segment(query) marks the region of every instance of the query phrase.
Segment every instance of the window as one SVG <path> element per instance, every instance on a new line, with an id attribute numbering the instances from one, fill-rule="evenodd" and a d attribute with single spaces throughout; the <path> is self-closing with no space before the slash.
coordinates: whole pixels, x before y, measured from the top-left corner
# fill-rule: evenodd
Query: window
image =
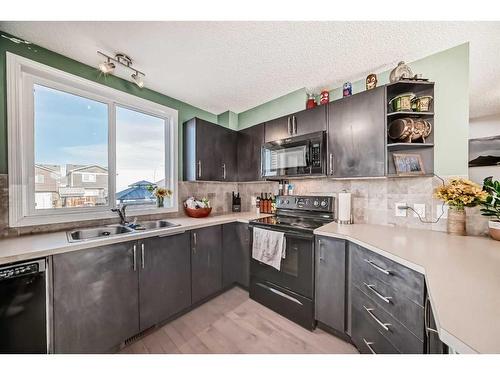
<path id="1" fill-rule="evenodd" d="M 110 209 L 122 203 L 134 204 L 128 211 L 137 215 L 156 212 L 177 212 L 177 111 L 69 74 L 12 54 L 7 52 L 8 133 L 9 157 L 9 221 L 11 226 L 21 226 L 110 217 L 114 216 Z M 154 198 L 149 190 L 149 185 L 161 185 L 174 191 L 172 199 L 166 200 L 164 208 L 157 208 Z"/>

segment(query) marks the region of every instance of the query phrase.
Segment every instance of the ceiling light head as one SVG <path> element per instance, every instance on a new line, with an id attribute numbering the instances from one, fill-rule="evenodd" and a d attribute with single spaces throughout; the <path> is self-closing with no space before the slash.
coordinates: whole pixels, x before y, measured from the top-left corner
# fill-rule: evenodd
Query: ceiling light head
<path id="1" fill-rule="evenodd" d="M 106 62 L 103 62 L 98 65 L 100 71 L 105 74 L 109 74 L 113 72 L 116 66 L 115 65 L 115 64 L 108 59 Z"/>
<path id="2" fill-rule="evenodd" d="M 139 72 L 137 71 L 131 75 L 131 77 L 136 84 L 139 88 L 143 88 L 144 86 L 144 82 Z"/>

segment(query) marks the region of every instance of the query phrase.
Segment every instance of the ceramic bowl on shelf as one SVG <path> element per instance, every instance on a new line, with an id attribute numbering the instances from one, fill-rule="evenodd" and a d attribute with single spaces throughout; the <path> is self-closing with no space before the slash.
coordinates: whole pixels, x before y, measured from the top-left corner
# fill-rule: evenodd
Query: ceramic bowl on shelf
<path id="1" fill-rule="evenodd" d="M 420 96 L 412 99 L 411 102 L 412 109 L 417 112 L 426 112 L 430 111 L 431 105 L 433 98 L 432 96 L 427 95 L 425 96 Z"/>
<path id="2" fill-rule="evenodd" d="M 404 93 L 397 96 L 390 100 L 389 103 L 390 108 L 395 112 L 404 111 L 411 111 L 412 109 L 412 101 L 415 97 L 415 93 L 407 92 L 409 93 Z"/>
<path id="3" fill-rule="evenodd" d="M 186 207 L 184 207 L 185 212 L 187 216 L 194 218 L 201 218 L 209 216 L 212 210 L 212 207 L 206 208 L 202 208 L 194 209 Z"/>

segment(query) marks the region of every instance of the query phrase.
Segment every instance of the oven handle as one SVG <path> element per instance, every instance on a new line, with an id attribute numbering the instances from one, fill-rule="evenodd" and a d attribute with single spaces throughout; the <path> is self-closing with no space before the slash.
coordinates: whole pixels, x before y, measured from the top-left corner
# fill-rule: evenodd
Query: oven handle
<path id="1" fill-rule="evenodd" d="M 280 291 L 266 285 L 259 282 L 258 282 L 255 284 L 271 292 L 287 299 L 293 302 L 302 306 L 303 306 L 303 303 L 296 299 Z"/>
<path id="2" fill-rule="evenodd" d="M 285 237 L 294 238 L 305 239 L 309 240 L 314 239 L 314 234 L 307 234 L 303 233 L 291 232 L 284 230 L 277 230 L 273 229 L 266 225 L 250 224 L 250 227 L 257 227 L 259 228 L 277 232 L 285 233 Z"/>

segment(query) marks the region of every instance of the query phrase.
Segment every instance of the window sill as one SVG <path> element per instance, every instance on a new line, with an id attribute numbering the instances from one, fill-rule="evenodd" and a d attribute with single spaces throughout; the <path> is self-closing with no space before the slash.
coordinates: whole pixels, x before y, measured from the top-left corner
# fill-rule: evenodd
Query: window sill
<path id="1" fill-rule="evenodd" d="M 108 210 L 104 210 L 98 211 L 76 213 L 68 213 L 41 215 L 26 216 L 21 218 L 16 222 L 12 221 L 10 227 L 14 228 L 41 225 L 48 225 L 79 222 L 86 221 L 93 221 L 97 220 L 118 218 L 117 214 Z M 156 207 L 152 208 L 136 208 L 138 209 L 129 208 L 127 212 L 127 217 L 132 219 L 136 216 L 151 215 L 160 214 L 177 213 L 179 207 L 175 206 L 170 208 L 165 207 L 161 208 Z"/>

